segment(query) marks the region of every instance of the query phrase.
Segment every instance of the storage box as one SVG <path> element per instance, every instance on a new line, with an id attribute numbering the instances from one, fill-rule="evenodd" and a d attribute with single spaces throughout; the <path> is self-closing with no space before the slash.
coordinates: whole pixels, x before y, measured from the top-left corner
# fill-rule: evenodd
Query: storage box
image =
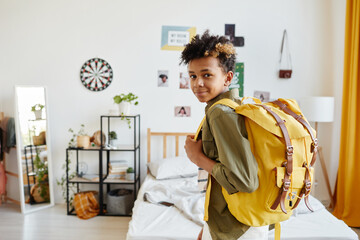
<path id="1" fill-rule="evenodd" d="M 133 195 L 133 190 L 127 189 L 116 189 L 109 191 L 107 194 L 107 211 L 109 214 L 128 215 L 131 213 L 134 202 Z"/>

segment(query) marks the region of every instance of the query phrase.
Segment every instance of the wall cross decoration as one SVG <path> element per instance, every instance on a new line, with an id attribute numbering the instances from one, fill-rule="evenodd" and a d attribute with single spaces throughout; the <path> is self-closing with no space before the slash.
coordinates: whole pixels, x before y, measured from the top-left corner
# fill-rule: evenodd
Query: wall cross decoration
<path id="1" fill-rule="evenodd" d="M 235 24 L 225 24 L 225 36 L 227 36 L 230 40 L 232 44 L 236 47 L 243 47 L 244 45 L 244 37 L 235 36 Z"/>

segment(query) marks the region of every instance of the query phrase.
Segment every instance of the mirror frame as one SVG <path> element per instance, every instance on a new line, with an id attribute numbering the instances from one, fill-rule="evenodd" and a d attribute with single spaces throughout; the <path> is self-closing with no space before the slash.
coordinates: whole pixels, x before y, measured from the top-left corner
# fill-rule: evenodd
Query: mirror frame
<path id="1" fill-rule="evenodd" d="M 21 212 L 25 214 L 33 212 L 47 208 L 52 207 L 55 205 L 54 193 L 53 174 L 52 168 L 51 145 L 50 143 L 51 141 L 50 133 L 49 115 L 47 87 L 39 85 L 15 85 L 14 94 L 15 92 L 15 120 L 16 140 L 17 138 L 16 144 L 17 152 L 18 168 L 20 200 Z M 44 88 L 45 107 L 46 111 L 46 137 L 47 141 L 46 142 L 48 154 L 47 156 L 48 166 L 49 193 L 50 195 L 50 203 L 45 205 L 38 206 L 34 205 L 31 209 L 27 210 L 25 206 L 25 200 L 24 187 L 22 167 L 21 150 L 22 150 L 21 141 L 21 135 L 19 115 L 18 102 L 18 88 L 30 88 L 33 87 L 40 87 Z"/>

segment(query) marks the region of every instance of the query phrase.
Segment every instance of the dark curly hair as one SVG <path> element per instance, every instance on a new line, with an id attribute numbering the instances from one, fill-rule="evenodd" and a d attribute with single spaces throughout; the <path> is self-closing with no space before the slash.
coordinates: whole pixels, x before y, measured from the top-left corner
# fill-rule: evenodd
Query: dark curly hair
<path id="1" fill-rule="evenodd" d="M 206 30 L 201 37 L 198 33 L 186 46 L 181 55 L 181 60 L 180 64 L 184 63 L 189 64 L 192 60 L 204 57 L 211 56 L 218 58 L 220 63 L 220 66 L 224 71 L 226 73 L 230 71 L 234 72 L 235 68 L 236 58 L 236 53 L 235 49 L 229 39 L 224 36 L 214 35 L 210 35 L 208 30 Z"/>

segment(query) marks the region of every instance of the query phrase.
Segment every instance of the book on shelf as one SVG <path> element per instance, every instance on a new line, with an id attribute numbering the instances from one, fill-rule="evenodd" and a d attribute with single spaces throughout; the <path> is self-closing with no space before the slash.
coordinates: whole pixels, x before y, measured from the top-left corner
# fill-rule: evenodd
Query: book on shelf
<path id="1" fill-rule="evenodd" d="M 128 168 L 127 166 L 125 167 L 109 167 L 109 170 L 113 172 L 121 172 L 125 171 L 126 172 Z"/>
<path id="2" fill-rule="evenodd" d="M 128 166 L 128 161 L 126 160 L 112 160 L 109 162 L 109 166 L 116 167 L 123 167 Z"/>
<path id="3" fill-rule="evenodd" d="M 125 180 L 126 178 L 126 174 L 109 174 L 107 177 L 107 179 L 114 179 Z"/>
<path id="4" fill-rule="evenodd" d="M 124 160 L 111 160 L 109 163 L 109 173 L 107 179 L 112 179 L 125 180 L 126 178 L 126 174 L 128 167 L 128 161 Z"/>

